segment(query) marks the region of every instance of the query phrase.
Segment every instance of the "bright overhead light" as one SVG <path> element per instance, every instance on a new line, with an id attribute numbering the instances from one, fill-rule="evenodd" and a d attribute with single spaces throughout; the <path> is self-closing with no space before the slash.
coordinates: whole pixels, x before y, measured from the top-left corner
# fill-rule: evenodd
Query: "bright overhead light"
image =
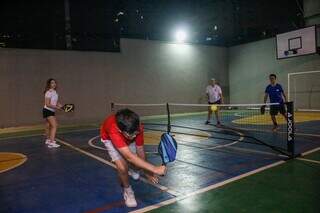
<path id="1" fill-rule="evenodd" d="M 187 33 L 183 30 L 178 30 L 175 35 L 177 42 L 182 43 L 186 40 L 187 37 Z"/>

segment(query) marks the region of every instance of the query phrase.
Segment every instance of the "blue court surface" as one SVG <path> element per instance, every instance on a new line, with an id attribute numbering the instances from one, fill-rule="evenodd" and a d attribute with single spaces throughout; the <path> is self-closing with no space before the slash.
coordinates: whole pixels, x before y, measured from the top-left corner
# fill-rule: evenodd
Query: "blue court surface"
<path id="1" fill-rule="evenodd" d="M 158 185 L 150 184 L 144 179 L 138 181 L 130 180 L 136 196 L 138 207 L 129 209 L 124 205 L 122 192 L 114 166 L 98 137 L 99 129 L 76 131 L 58 134 L 57 140 L 61 147 L 57 149 L 48 149 L 44 142 L 44 136 L 26 136 L 0 140 L 0 148 L 1 152 L 21 153 L 27 157 L 25 163 L 13 169 L 0 173 L 0 212 L 93 212 L 127 212 L 140 209 L 194 193 L 213 188 L 218 184 L 222 185 L 232 179 L 268 167 L 289 158 L 269 147 L 256 142 L 256 138 L 266 141 L 278 146 L 286 146 L 286 135 L 283 127 L 277 132 L 270 131 L 271 126 L 265 126 L 263 131 L 255 131 L 255 127 L 248 125 L 242 130 L 231 128 L 227 120 L 220 128 L 213 125 L 204 125 L 205 115 L 188 116 L 175 119 L 175 125 L 186 125 L 195 129 L 185 129 L 181 127 L 172 127 L 172 131 L 178 143 L 178 155 L 176 161 L 168 165 L 168 172 L 166 176 L 162 177 Z M 302 153 L 320 146 L 320 137 L 319 133 L 320 121 L 297 123 L 296 146 L 296 153 Z M 162 128 L 158 121 L 153 124 L 147 124 L 149 120 L 145 125 L 145 143 L 148 160 L 155 164 L 161 164 L 161 160 L 157 152 L 157 146 Z"/>

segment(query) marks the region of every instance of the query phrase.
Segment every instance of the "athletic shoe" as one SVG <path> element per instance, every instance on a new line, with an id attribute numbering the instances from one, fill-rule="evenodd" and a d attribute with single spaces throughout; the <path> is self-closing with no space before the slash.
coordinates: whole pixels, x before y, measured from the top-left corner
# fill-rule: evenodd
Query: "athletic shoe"
<path id="1" fill-rule="evenodd" d="M 52 142 L 48 144 L 48 148 L 57 148 L 61 146 L 55 142 L 52 143 Z"/>
<path id="2" fill-rule="evenodd" d="M 50 139 L 46 139 L 45 141 L 45 145 L 46 143 L 47 145 L 51 143 Z"/>
<path id="3" fill-rule="evenodd" d="M 140 176 L 140 175 L 139 171 L 136 171 L 132 169 L 129 169 L 128 174 L 135 180 L 139 180 Z"/>
<path id="4" fill-rule="evenodd" d="M 137 205 L 137 204 L 134 193 L 130 185 L 128 188 L 124 188 L 124 192 L 123 194 L 126 206 L 129 207 L 136 207 Z"/>
<path id="5" fill-rule="evenodd" d="M 210 124 L 210 121 L 206 121 L 205 123 L 206 125 Z"/>

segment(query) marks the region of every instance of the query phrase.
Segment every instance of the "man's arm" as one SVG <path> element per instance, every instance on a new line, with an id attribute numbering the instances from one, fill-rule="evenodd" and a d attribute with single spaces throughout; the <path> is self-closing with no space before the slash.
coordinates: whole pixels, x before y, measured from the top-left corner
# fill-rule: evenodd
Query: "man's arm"
<path id="1" fill-rule="evenodd" d="M 222 93 L 219 94 L 221 98 L 221 104 L 225 103 L 224 102 L 224 98 L 222 94 Z"/>
<path id="2" fill-rule="evenodd" d="M 285 93 L 281 85 L 280 84 L 281 89 L 281 93 L 284 98 L 285 102 L 287 102 L 287 98 Z"/>
<path id="3" fill-rule="evenodd" d="M 287 102 L 287 98 L 285 93 L 283 91 L 282 94 L 284 98 L 285 102 Z"/>
<path id="4" fill-rule="evenodd" d="M 206 94 L 207 100 L 209 103 L 209 90 L 207 86 L 206 90 Z"/>
<path id="5" fill-rule="evenodd" d="M 165 167 L 166 166 L 155 166 L 147 162 L 143 159 L 134 154 L 130 151 L 129 147 L 126 146 L 118 149 L 119 151 L 122 155 L 127 161 L 135 166 L 155 174 L 160 175 L 164 175 L 166 170 Z M 143 154 L 144 156 L 145 158 L 145 154 Z"/>
<path id="6" fill-rule="evenodd" d="M 264 98 L 263 104 L 264 103 L 268 102 L 267 101 L 268 95 L 268 93 L 265 93 Z"/>
<path id="7" fill-rule="evenodd" d="M 153 173 L 148 171 L 145 171 L 145 175 L 149 181 L 150 181 L 154 183 L 158 183 L 159 181 L 158 177 Z M 139 157 L 144 160 L 146 161 L 146 157 L 145 153 L 144 148 L 143 146 L 137 146 L 137 153 L 138 157 Z"/>
<path id="8" fill-rule="evenodd" d="M 139 157 L 144 160 L 146 160 L 144 148 L 143 146 L 137 146 L 137 153 L 138 157 Z"/>

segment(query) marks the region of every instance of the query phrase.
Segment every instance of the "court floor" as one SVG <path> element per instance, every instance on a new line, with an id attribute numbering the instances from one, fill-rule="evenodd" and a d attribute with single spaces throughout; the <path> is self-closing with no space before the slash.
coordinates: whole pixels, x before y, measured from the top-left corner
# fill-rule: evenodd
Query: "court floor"
<path id="1" fill-rule="evenodd" d="M 320 186 L 320 136 L 318 130 L 320 126 L 320 121 L 305 122 L 297 124 L 296 151 L 305 154 L 297 159 L 292 160 L 265 146 L 245 142 L 241 131 L 230 135 L 226 138 L 220 136 L 231 129 L 202 124 L 205 119 L 202 115 L 198 116 L 179 118 L 179 122 L 187 125 L 217 130 L 209 133 L 197 130 L 187 130 L 195 134 L 180 134 L 177 127 L 175 135 L 178 142 L 178 153 L 177 160 L 168 166 L 168 174 L 156 185 L 148 183 L 144 178 L 138 181 L 131 180 L 138 204 L 137 208 L 126 208 L 123 201 L 121 188 L 118 183 L 116 171 L 98 137 L 99 131 L 96 127 L 86 128 L 61 128 L 56 140 L 63 146 L 57 149 L 48 149 L 44 143 L 44 138 L 39 131 L 28 131 L 21 133 L 2 134 L 0 140 L 0 212 L 143 212 L 147 211 L 166 212 L 302 212 L 319 212 Z M 159 165 L 162 161 L 156 152 L 160 132 L 146 126 L 145 139 L 148 160 Z M 282 132 L 274 133 L 268 131 L 257 133 L 259 137 L 268 137 L 276 143 L 282 143 L 283 137 Z M 214 135 L 218 137 L 208 137 Z"/>

